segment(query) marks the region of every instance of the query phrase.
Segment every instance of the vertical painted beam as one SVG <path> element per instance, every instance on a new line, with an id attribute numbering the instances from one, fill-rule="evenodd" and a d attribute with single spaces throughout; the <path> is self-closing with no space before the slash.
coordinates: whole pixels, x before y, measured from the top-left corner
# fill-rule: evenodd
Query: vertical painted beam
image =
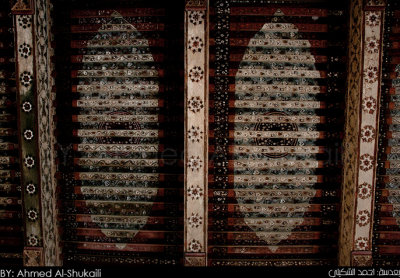
<path id="1" fill-rule="evenodd" d="M 361 52 L 362 42 L 362 20 L 363 0 L 355 0 L 349 2 L 349 15 L 350 17 L 348 31 L 349 29 L 348 58 L 347 83 L 345 117 L 345 124 L 343 144 L 343 152 L 342 156 L 343 162 L 343 175 L 340 222 L 339 237 L 338 264 L 341 266 L 350 266 L 351 262 L 351 257 L 354 227 L 355 193 L 356 195 L 356 179 L 358 151 L 358 136 L 360 97 L 361 63 L 362 50 Z"/>
<path id="2" fill-rule="evenodd" d="M 60 266 L 60 257 L 58 247 L 58 231 L 56 223 L 55 173 L 54 144 L 53 107 L 52 103 L 53 98 L 51 93 L 52 85 L 50 57 L 52 54 L 49 45 L 49 30 L 50 26 L 49 5 L 49 0 L 19 0 L 12 9 L 15 19 L 16 70 L 18 94 L 17 99 L 19 107 L 18 114 L 21 173 L 21 180 L 23 191 L 23 202 L 25 231 L 24 265 L 29 266 Z"/>
<path id="3" fill-rule="evenodd" d="M 385 2 L 383 1 L 370 0 L 365 3 L 363 12 L 362 65 L 362 73 L 359 118 L 359 135 L 358 144 L 359 148 L 358 167 L 358 172 L 356 185 L 357 189 L 356 194 L 354 217 L 355 221 L 354 225 L 352 261 L 352 266 L 372 266 L 372 241 L 374 206 L 376 182 L 377 149 L 378 143 L 379 106 L 381 82 L 383 29 Z"/>
<path id="4" fill-rule="evenodd" d="M 18 109 L 18 135 L 21 166 L 21 186 L 23 194 L 23 215 L 25 230 L 23 260 L 25 266 L 44 266 L 43 247 L 43 235 L 41 213 L 41 207 L 40 168 L 38 160 L 37 108 L 35 82 L 36 78 L 34 50 L 35 46 L 34 29 L 34 9 L 32 1 L 18 1 L 13 8 L 15 31 L 16 61 L 17 97 Z"/>
<path id="5" fill-rule="evenodd" d="M 52 90 L 54 83 L 54 78 L 52 77 L 53 67 L 51 60 L 53 54 L 53 50 L 50 46 L 51 42 L 51 35 L 50 30 L 52 23 L 50 13 L 51 0 L 34 0 L 35 11 L 34 15 L 35 53 L 36 88 L 37 94 L 37 109 L 39 148 L 38 154 L 40 159 L 40 166 L 41 194 L 41 214 L 43 225 L 43 232 L 44 262 L 46 266 L 61 266 L 60 255 L 59 238 L 57 222 L 56 189 L 56 182 L 55 175 L 56 171 L 55 154 L 55 147 L 56 141 L 54 133 L 55 127 L 54 119 L 55 111 L 54 102 L 55 94 Z"/>
<path id="6" fill-rule="evenodd" d="M 376 180 L 378 121 L 381 79 L 382 55 L 382 43 L 384 12 L 386 4 L 384 0 L 371 0 L 363 1 L 351 1 L 350 16 L 350 34 L 349 55 L 348 88 L 346 99 L 346 119 L 343 162 L 344 176 L 342 195 L 342 208 L 339 247 L 339 264 L 343 266 L 372 266 L 372 242 L 374 199 Z"/>
<path id="7" fill-rule="evenodd" d="M 184 264 L 187 266 L 205 266 L 207 261 L 207 209 L 208 155 L 208 36 L 208 24 L 207 3 L 205 0 L 201 1 L 192 1 L 188 0 L 186 4 L 185 13 L 185 219 Z"/>

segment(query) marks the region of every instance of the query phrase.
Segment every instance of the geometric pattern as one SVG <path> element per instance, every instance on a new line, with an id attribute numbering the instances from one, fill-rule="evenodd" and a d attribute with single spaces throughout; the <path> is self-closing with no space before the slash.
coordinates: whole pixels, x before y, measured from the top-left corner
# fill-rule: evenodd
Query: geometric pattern
<path id="1" fill-rule="evenodd" d="M 171 33 L 172 28 L 179 28 L 181 19 L 171 15 L 171 9 L 161 6 L 152 8 L 144 6 L 136 7 L 128 3 L 118 5 L 118 10 L 108 9 L 101 10 L 97 4 L 90 9 L 81 9 L 76 1 L 69 8 L 62 4 L 55 6 L 55 17 L 70 21 L 65 29 L 55 22 L 58 27 L 55 40 L 59 51 L 65 52 L 65 57 L 60 57 L 56 65 L 57 104 L 58 175 L 59 197 L 62 204 L 59 209 L 63 228 L 62 239 L 65 266 L 76 263 L 131 264 L 138 265 L 149 264 L 172 265 L 180 263 L 183 252 L 183 179 L 181 171 L 182 128 L 183 108 L 178 106 L 183 98 L 182 88 L 183 80 L 178 78 L 183 65 L 178 62 L 182 42 L 180 34 Z M 195 156 L 192 161 L 194 172 L 199 162 Z"/>
<path id="2" fill-rule="evenodd" d="M 345 43 L 344 26 L 335 24 L 343 21 L 344 13 L 340 8 L 303 9 L 298 6 L 281 4 L 270 7 L 261 3 L 248 1 L 221 1 L 215 2 L 215 13 L 211 15 L 210 66 L 210 157 L 209 199 L 208 258 L 211 265 L 265 266 L 298 264 L 305 265 L 319 265 L 330 264 L 335 261 L 336 253 L 339 202 L 338 198 L 340 179 L 340 152 L 338 148 L 343 118 L 340 108 L 343 100 L 345 53 L 339 46 Z M 272 258 L 281 258 L 285 263 L 278 263 Z M 331 42 L 325 35 L 329 31 Z"/>
<path id="3" fill-rule="evenodd" d="M 207 172 L 208 167 L 207 144 L 208 136 L 207 117 L 208 113 L 207 104 L 207 81 L 206 60 L 207 48 L 204 43 L 206 40 L 206 7 L 205 3 L 193 6 L 188 2 L 185 9 L 185 15 L 187 23 L 185 30 L 187 40 L 184 45 L 187 45 L 185 70 L 186 72 L 186 98 L 185 139 L 186 143 L 185 156 L 185 166 L 186 170 L 185 175 L 185 189 L 186 194 L 185 199 L 185 218 L 186 222 L 185 243 L 185 265 L 196 266 L 199 260 L 205 263 L 205 253 L 207 249 L 206 243 L 207 241 L 205 231 L 207 220 L 205 205 L 206 194 L 195 194 L 192 192 L 207 192 Z"/>

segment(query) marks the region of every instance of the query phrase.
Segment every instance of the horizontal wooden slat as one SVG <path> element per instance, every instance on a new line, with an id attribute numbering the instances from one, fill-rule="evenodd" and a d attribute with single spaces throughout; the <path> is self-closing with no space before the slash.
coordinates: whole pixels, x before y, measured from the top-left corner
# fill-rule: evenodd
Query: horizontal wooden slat
<path id="1" fill-rule="evenodd" d="M 99 115 L 96 114 L 92 115 L 72 115 L 72 121 L 75 122 L 83 123 L 104 122 L 139 122 L 144 123 L 149 122 L 153 123 L 162 122 L 163 120 L 163 116 L 159 115 L 120 115 L 116 114 L 112 115 Z"/>
<path id="2" fill-rule="evenodd" d="M 295 31 L 304 32 L 327 32 L 329 27 L 325 24 L 297 24 L 295 25 L 296 29 L 292 28 L 294 29 L 289 28 L 284 31 L 286 32 L 291 32 Z M 230 25 L 230 30 L 233 31 L 259 31 L 262 26 L 263 25 L 259 26 L 261 25 L 257 23 L 242 23 L 232 22 Z M 281 26 L 282 25 L 278 23 L 274 25 L 277 26 L 275 27 L 277 28 L 269 30 L 272 31 L 276 30 L 278 31 L 282 31 Z M 212 23 L 210 28 L 214 29 L 215 28 Z"/>
<path id="3" fill-rule="evenodd" d="M 292 138 L 313 139 L 324 138 L 325 136 L 325 132 L 321 131 L 230 131 L 229 134 L 230 137 L 245 139 L 246 138 Z M 212 135 L 209 137 L 213 137 Z"/>
<path id="4" fill-rule="evenodd" d="M 152 39 L 134 39 L 130 40 L 120 39 L 113 39 L 103 40 L 97 39 L 99 40 L 75 40 L 71 41 L 71 47 L 79 49 L 82 48 L 94 48 L 98 47 L 105 48 L 110 47 L 110 48 L 118 46 L 119 47 L 123 46 L 130 47 L 144 47 L 149 46 L 154 47 L 156 46 L 163 47 L 165 40 L 163 39 L 156 40 Z"/>
<path id="5" fill-rule="evenodd" d="M 327 117 L 323 116 L 296 116 L 274 115 L 262 115 L 244 114 L 239 115 L 229 115 L 229 122 L 236 123 L 293 123 L 302 124 L 311 123 L 309 124 L 325 123 Z M 210 115 L 210 122 L 214 122 L 214 117 Z"/>
<path id="6" fill-rule="evenodd" d="M 327 86 L 320 86 L 306 85 L 302 86 L 296 85 L 282 85 L 258 84 L 252 85 L 254 84 L 245 84 L 241 85 L 229 84 L 229 93 L 243 92 L 266 93 L 270 92 L 273 93 L 290 93 L 288 94 L 297 93 L 306 93 L 310 94 L 327 93 Z M 210 83 L 210 91 L 215 93 L 215 85 Z"/>
<path id="7" fill-rule="evenodd" d="M 238 16 L 236 15 L 245 16 L 252 15 L 271 16 L 275 15 L 279 9 L 283 14 L 287 16 L 306 17 L 328 17 L 328 9 L 308 8 L 294 8 L 278 7 L 280 8 L 274 7 L 232 7 L 230 11 L 231 16 Z"/>
<path id="8" fill-rule="evenodd" d="M 105 130 L 85 129 L 80 129 L 72 131 L 74 135 L 80 137 L 152 137 L 156 138 L 164 136 L 163 135 L 163 131 L 159 130 L 125 130 L 127 129 L 119 130 Z"/>
<path id="9" fill-rule="evenodd" d="M 327 56 L 318 55 L 314 56 L 310 55 L 291 55 L 269 54 L 236 54 L 232 53 L 234 54 L 230 54 L 230 61 L 235 62 L 256 62 L 271 61 L 279 63 L 286 62 L 296 63 L 303 64 L 317 64 L 322 63 L 322 64 L 327 62 Z M 215 55 L 210 55 L 210 61 L 216 62 Z M 256 47 L 262 47 L 261 45 Z M 248 43 L 244 42 L 246 45 Z"/>
<path id="10" fill-rule="evenodd" d="M 141 8 L 139 7 L 127 8 L 125 7 L 121 9 L 105 10 L 91 9 L 73 10 L 71 13 L 71 18 L 92 18 L 111 17 L 114 12 L 116 11 L 124 17 L 137 16 L 161 16 L 165 14 L 165 10 L 161 8 L 149 8 L 145 7 Z"/>
<path id="11" fill-rule="evenodd" d="M 72 70 L 71 72 L 71 76 L 72 78 L 81 77 L 157 77 L 161 77 L 164 75 L 164 71 L 162 69 L 154 70 L 149 69 L 137 70 L 126 70 L 120 69 L 122 70 Z"/>
<path id="12" fill-rule="evenodd" d="M 71 25 L 71 33 L 85 33 L 102 32 L 106 32 L 109 30 L 98 30 L 103 26 L 99 24 L 94 24 L 96 25 Z M 165 26 L 161 23 L 136 23 L 135 26 L 136 31 L 142 32 L 145 31 L 153 31 L 151 32 L 158 31 L 164 31 Z"/>
<path id="13" fill-rule="evenodd" d="M 320 252 L 322 248 L 332 248 L 332 246 L 312 246 L 290 245 L 285 246 L 228 246 L 209 246 L 210 251 L 212 248 L 215 252 L 219 248 L 227 248 L 227 254 L 232 254 L 263 255 L 272 254 L 276 255 L 281 254 L 294 254 L 292 253 L 299 254 L 315 254 Z"/>

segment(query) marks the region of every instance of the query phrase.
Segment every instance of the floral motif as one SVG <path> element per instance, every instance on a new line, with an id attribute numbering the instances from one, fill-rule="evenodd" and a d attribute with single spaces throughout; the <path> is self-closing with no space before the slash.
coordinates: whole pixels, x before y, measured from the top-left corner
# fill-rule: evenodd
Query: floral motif
<path id="1" fill-rule="evenodd" d="M 381 18 L 380 14 L 377 12 L 371 11 L 367 11 L 366 14 L 366 18 L 365 20 L 367 25 L 372 27 L 377 26 L 380 24 Z"/>
<path id="2" fill-rule="evenodd" d="M 28 44 L 24 43 L 20 45 L 18 50 L 20 54 L 20 56 L 24 58 L 28 58 L 31 54 L 31 46 Z"/>
<path id="3" fill-rule="evenodd" d="M 204 73 L 200 66 L 194 66 L 189 72 L 189 77 L 192 82 L 198 82 L 203 79 Z"/>
<path id="4" fill-rule="evenodd" d="M 199 53 L 201 52 L 204 45 L 203 40 L 197 36 L 196 37 L 192 37 L 189 39 L 188 46 L 189 44 L 188 49 L 190 50 L 194 53 L 199 52 Z"/>
<path id="5" fill-rule="evenodd" d="M 18 15 L 18 20 L 19 26 L 20 26 L 24 29 L 25 29 L 31 26 L 32 22 L 32 19 L 30 15 L 20 15 L 19 17 Z"/>
<path id="6" fill-rule="evenodd" d="M 374 157 L 368 154 L 363 154 L 360 158 L 360 170 L 364 171 L 368 171 L 368 170 L 372 169 L 373 165 Z"/>
<path id="7" fill-rule="evenodd" d="M 204 12 L 202 11 L 189 11 L 189 21 L 194 25 L 202 24 L 205 17 Z"/>
<path id="8" fill-rule="evenodd" d="M 195 171 L 199 171 L 202 166 L 202 161 L 198 155 L 197 158 L 193 156 L 191 156 L 190 160 L 189 158 L 188 166 L 192 171 L 197 170 Z"/>
<path id="9" fill-rule="evenodd" d="M 370 214 L 368 210 L 361 210 L 363 211 L 359 211 L 356 216 L 356 222 L 360 227 L 365 226 L 370 223 Z"/>
<path id="10" fill-rule="evenodd" d="M 30 73 L 26 71 L 24 71 L 24 72 L 20 74 L 20 81 L 23 86 L 27 87 L 31 85 L 33 81 L 33 79 L 31 73 Z"/>
<path id="11" fill-rule="evenodd" d="M 35 209 L 31 209 L 27 212 L 27 216 L 30 221 L 36 221 L 38 218 L 38 213 Z"/>
<path id="12" fill-rule="evenodd" d="M 193 126 L 189 129 L 188 134 L 188 139 L 192 141 L 193 143 L 196 142 L 200 142 L 201 139 L 203 139 L 203 131 L 200 130 L 200 127 L 197 127 Z"/>
<path id="13" fill-rule="evenodd" d="M 27 113 L 32 111 L 32 104 L 29 102 L 25 102 L 22 104 L 22 108 L 24 112 L 28 112 Z"/>
<path id="14" fill-rule="evenodd" d="M 193 228 L 198 228 L 202 223 L 203 218 L 197 213 L 192 213 L 192 214 L 189 218 L 188 216 L 188 221 L 189 225 Z"/>
<path id="15" fill-rule="evenodd" d="M 377 106 L 377 104 L 376 100 L 372 97 L 365 97 L 362 101 L 362 107 L 363 111 L 369 113 L 369 114 L 373 114 L 376 110 Z"/>
<path id="16" fill-rule="evenodd" d="M 370 197 L 371 197 L 371 193 L 372 185 L 365 182 L 358 186 L 358 197 L 362 199 L 366 199 Z"/>
<path id="17" fill-rule="evenodd" d="M 39 241 L 38 237 L 32 234 L 28 237 L 28 245 L 30 246 L 34 246 L 32 247 L 38 246 L 39 242 Z"/>
<path id="18" fill-rule="evenodd" d="M 29 130 L 25 130 L 23 134 L 23 135 L 26 141 L 27 139 L 28 141 L 33 139 L 34 135 L 33 136 L 33 131 L 28 129 Z"/>
<path id="19" fill-rule="evenodd" d="M 375 37 L 376 36 L 366 37 L 366 41 L 365 48 L 366 46 L 366 51 L 371 54 L 376 53 L 380 52 L 379 51 L 380 40 Z"/>
<path id="20" fill-rule="evenodd" d="M 357 250 L 368 250 L 369 247 L 368 238 L 364 237 L 358 237 L 356 240 L 355 245 Z"/>
<path id="21" fill-rule="evenodd" d="M 364 78 L 365 82 L 369 83 L 373 83 L 377 81 L 378 75 L 378 68 L 374 66 L 369 66 L 368 68 L 364 70 Z"/>
<path id="22" fill-rule="evenodd" d="M 201 246 L 200 242 L 197 240 L 193 239 L 189 244 L 189 251 L 194 252 L 200 252 L 202 247 Z"/>
<path id="23" fill-rule="evenodd" d="M 187 194 L 192 200 L 196 200 L 200 199 L 201 196 L 203 196 L 203 189 L 201 188 L 197 185 L 196 187 L 193 185 L 191 185 L 187 190 Z"/>
<path id="24" fill-rule="evenodd" d="M 26 158 L 25 156 L 24 163 L 27 168 L 32 168 L 35 164 L 35 162 L 33 158 L 34 157 L 28 156 Z"/>
<path id="25" fill-rule="evenodd" d="M 26 185 L 26 191 L 28 194 L 33 195 L 36 191 L 36 186 L 34 184 L 30 183 Z"/>
<path id="26" fill-rule="evenodd" d="M 188 106 L 189 110 L 193 112 L 194 113 L 199 112 L 204 106 L 203 102 L 200 97 L 196 96 L 197 97 L 192 97 L 188 102 Z"/>
<path id="27" fill-rule="evenodd" d="M 363 142 L 367 142 L 369 143 L 373 141 L 375 137 L 376 132 L 375 131 L 374 127 L 370 125 L 366 126 L 364 126 L 361 131 L 361 137 Z"/>

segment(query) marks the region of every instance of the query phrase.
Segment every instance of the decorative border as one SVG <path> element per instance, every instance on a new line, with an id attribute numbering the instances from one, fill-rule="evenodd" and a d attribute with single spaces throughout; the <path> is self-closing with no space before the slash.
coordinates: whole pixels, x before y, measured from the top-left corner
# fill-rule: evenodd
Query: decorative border
<path id="1" fill-rule="evenodd" d="M 37 87 L 38 119 L 38 125 L 39 151 L 41 175 L 40 177 L 41 181 L 42 215 L 44 226 L 43 225 L 44 251 L 45 266 L 61 266 L 59 244 L 59 237 L 56 219 L 57 218 L 56 197 L 56 184 L 55 175 L 56 171 L 55 154 L 55 145 L 56 141 L 54 135 L 55 128 L 54 123 L 55 108 L 53 104 L 55 96 L 52 92 L 52 88 L 54 84 L 54 79 L 51 75 L 53 68 L 50 59 L 53 54 L 53 50 L 50 46 L 50 37 L 49 35 L 52 23 L 49 10 L 51 5 L 50 0 L 35 0 L 35 17 L 36 59 L 36 69 L 37 79 L 36 83 Z"/>
<path id="2" fill-rule="evenodd" d="M 185 265 L 190 266 L 206 265 L 207 236 L 207 202 L 206 198 L 207 194 L 208 158 L 208 87 L 208 65 L 207 24 L 208 20 L 207 10 L 205 5 L 197 6 L 190 5 L 191 1 L 188 1 L 185 11 L 185 122 L 185 226 L 185 242 L 184 246 L 185 258 Z"/>

